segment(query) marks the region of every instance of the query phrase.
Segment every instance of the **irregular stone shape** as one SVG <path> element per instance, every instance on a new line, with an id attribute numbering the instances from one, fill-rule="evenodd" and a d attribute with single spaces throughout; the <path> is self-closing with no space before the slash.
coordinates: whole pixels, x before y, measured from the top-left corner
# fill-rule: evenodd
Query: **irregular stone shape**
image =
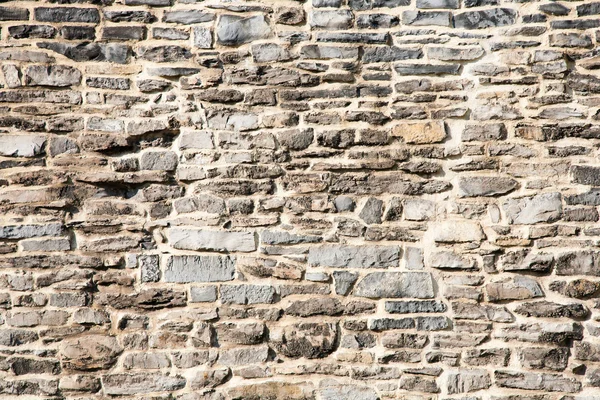
<path id="1" fill-rule="evenodd" d="M 304 10 L 299 7 L 280 7 L 276 9 L 275 22 L 279 24 L 290 25 L 297 25 L 302 23 L 306 21 Z"/>
<path id="2" fill-rule="evenodd" d="M 20 225 L 0 226 L 0 238 L 5 239 L 20 239 L 44 236 L 58 236 L 64 233 L 64 226 L 59 223 L 49 223 L 51 224 L 29 225 Z"/>
<path id="3" fill-rule="evenodd" d="M 516 10 L 505 8 L 495 8 L 479 11 L 470 11 L 454 15 L 454 22 L 455 28 L 472 29 L 482 29 L 487 28 L 500 27 L 514 24 L 516 22 L 517 14 Z"/>
<path id="4" fill-rule="evenodd" d="M 347 10 L 314 10 L 309 14 L 309 19 L 311 27 L 316 28 L 320 28 L 334 30 L 343 30 L 351 27 L 353 20 L 353 15 L 351 11 Z"/>
<path id="5" fill-rule="evenodd" d="M 140 168 L 143 170 L 153 170 L 172 171 L 176 169 L 178 163 L 178 159 L 177 154 L 171 151 L 150 151 L 142 153 L 140 160 Z"/>
<path id="6" fill-rule="evenodd" d="M 448 394 L 467 393 L 489 388 L 492 383 L 491 379 L 487 371 L 483 370 L 469 370 L 467 371 L 462 371 L 455 373 L 451 373 L 448 377 Z"/>
<path id="7" fill-rule="evenodd" d="M 466 125 L 461 137 L 462 141 L 481 141 L 502 140 L 506 139 L 507 135 L 507 131 L 506 126 L 502 123 L 494 123 L 490 124 L 470 124 Z"/>
<path id="8" fill-rule="evenodd" d="M 547 348 L 543 347 L 537 348 L 525 348 L 520 351 L 519 357 L 521 364 L 527 368 L 536 369 L 542 369 L 558 371 L 562 371 L 567 367 L 569 356 L 569 349 L 564 347 L 558 348 Z"/>
<path id="9" fill-rule="evenodd" d="M 163 22 L 172 23 L 176 23 L 188 25 L 206 22 L 209 22 L 215 19 L 215 14 L 206 12 L 202 10 L 197 10 L 190 9 L 186 10 L 169 11 L 165 12 L 163 16 Z"/>
<path id="10" fill-rule="evenodd" d="M 220 289 L 221 297 L 221 301 L 225 304 L 263 304 L 261 303 L 269 304 L 274 302 L 276 292 L 274 287 L 266 285 L 222 285 Z"/>
<path id="11" fill-rule="evenodd" d="M 77 85 L 81 82 L 82 75 L 80 71 L 72 67 L 59 65 L 47 66 L 34 65 L 26 67 L 23 74 L 24 76 L 24 84 L 30 86 L 39 86 L 62 87 Z"/>
<path id="12" fill-rule="evenodd" d="M 485 54 L 485 51 L 479 46 L 475 47 L 459 47 L 455 48 L 445 47 L 432 47 L 428 49 L 428 57 L 432 59 L 444 61 L 470 61 L 479 58 Z"/>
<path id="13" fill-rule="evenodd" d="M 29 343 L 33 342 L 39 339 L 37 332 L 31 330 L 19 329 L 2 329 L 0 332 L 0 345 L 10 347 L 18 346 Z"/>
<path id="14" fill-rule="evenodd" d="M 461 242 L 480 241 L 485 239 L 486 237 L 479 223 L 470 221 L 445 221 L 432 224 L 429 229 L 433 236 L 434 241 L 443 243 L 452 242 L 460 243 Z"/>
<path id="15" fill-rule="evenodd" d="M 285 309 L 285 314 L 303 317 L 308 317 L 316 315 L 325 315 L 332 316 L 340 314 L 343 310 L 342 305 L 339 300 L 332 298 L 315 298 L 307 300 L 299 300 L 292 303 L 289 307 Z"/>
<path id="16" fill-rule="evenodd" d="M 319 389 L 320 398 L 323 400 L 343 400 L 347 399 L 378 400 L 379 397 L 376 391 L 372 387 L 355 385 L 351 384 L 327 383 L 328 385 Z"/>
<path id="17" fill-rule="evenodd" d="M 373 298 L 434 298 L 433 280 L 430 273 L 422 272 L 374 272 L 366 275 L 356 286 L 354 290 L 354 296 Z"/>
<path id="18" fill-rule="evenodd" d="M 40 360 L 18 357 L 11 357 L 8 361 L 11 371 L 17 376 L 29 374 L 50 374 L 57 375 L 61 373 L 60 363 L 55 360 Z"/>
<path id="19" fill-rule="evenodd" d="M 292 58 L 290 52 L 284 47 L 274 43 L 265 43 L 263 44 L 257 44 L 252 46 L 252 53 L 254 61 L 258 63 L 273 62 L 277 62 L 286 61 Z"/>
<path id="20" fill-rule="evenodd" d="M 485 287 L 489 301 L 521 300 L 539 297 L 543 297 L 544 294 L 539 284 L 534 280 L 530 278 L 522 276 L 515 276 L 514 278 L 505 280 L 506 281 L 488 283 Z"/>
<path id="21" fill-rule="evenodd" d="M 452 16 L 451 12 L 443 11 L 427 11 L 409 10 L 402 13 L 402 20 L 405 25 L 422 26 L 451 26 Z"/>
<path id="22" fill-rule="evenodd" d="M 123 350 L 115 337 L 99 335 L 91 335 L 83 337 L 65 340 L 61 343 L 59 352 L 63 368 L 71 370 L 88 370 L 107 369 L 114 365 Z"/>
<path id="23" fill-rule="evenodd" d="M 527 250 L 517 250 L 508 252 L 500 258 L 502 266 L 502 270 L 507 271 L 524 271 L 545 272 L 549 272 L 552 268 L 554 264 L 554 257 L 552 254 L 542 253 L 534 253 Z"/>
<path id="24" fill-rule="evenodd" d="M 158 63 L 167 62 L 183 61 L 192 57 L 191 53 L 186 47 L 171 45 L 166 45 L 162 46 L 147 46 L 139 48 L 137 55 L 141 59 Z"/>
<path id="25" fill-rule="evenodd" d="M 464 356 L 462 359 L 466 364 L 476 366 L 490 365 L 497 366 L 507 366 L 510 358 L 511 351 L 507 349 L 490 348 L 492 349 L 474 349 L 465 351 Z"/>
<path id="26" fill-rule="evenodd" d="M 402 137 L 407 144 L 428 144 L 442 142 L 446 137 L 446 132 L 444 123 L 440 120 L 435 122 L 404 123 L 404 124 L 395 125 L 392 131 L 392 136 Z"/>
<path id="27" fill-rule="evenodd" d="M 493 196 L 506 194 L 517 188 L 518 182 L 511 178 L 506 177 L 476 176 L 470 177 L 460 177 L 458 185 L 461 196 L 469 197 L 488 196 Z"/>
<path id="28" fill-rule="evenodd" d="M 335 290 L 336 294 L 345 296 L 349 294 L 354 284 L 358 278 L 358 274 L 346 271 L 334 271 L 333 275 L 335 283 Z"/>
<path id="29" fill-rule="evenodd" d="M 327 356 L 336 350 L 338 329 L 337 324 L 331 323 L 322 323 L 308 322 L 306 323 L 299 323 L 282 328 L 281 332 L 276 332 L 271 335 L 272 342 L 278 351 L 287 357 L 294 358 L 304 357 L 310 359 L 322 358 Z"/>
<path id="30" fill-rule="evenodd" d="M 102 376 L 102 383 L 105 394 L 113 396 L 136 395 L 154 392 L 176 391 L 186 386 L 186 379 L 180 376 L 169 376 L 158 373 L 124 373 L 122 374 L 111 374 Z"/>
<path id="31" fill-rule="evenodd" d="M 440 251 L 432 254 L 429 259 L 429 264 L 434 268 L 440 269 L 455 270 L 474 270 L 478 269 L 477 263 L 473 259 L 466 256 L 462 256 L 454 252 L 446 251 Z"/>
<path id="32" fill-rule="evenodd" d="M 531 373 L 527 373 L 507 371 L 495 371 L 495 382 L 500 387 L 528 390 L 535 390 L 553 392 L 559 392 L 574 393 L 581 390 L 581 383 L 573 378 L 566 377 L 560 374 Z"/>
<path id="33" fill-rule="evenodd" d="M 369 198 L 363 207 L 359 215 L 360 218 L 367 224 L 378 224 L 382 222 L 383 208 L 383 201 L 375 198 Z"/>
<path id="34" fill-rule="evenodd" d="M 579 275 L 600 276 L 600 253 L 591 251 L 575 251 L 571 252 L 566 252 L 559 255 L 556 259 L 556 275 Z"/>
<path id="35" fill-rule="evenodd" d="M 515 224 L 535 224 L 541 222 L 553 222 L 559 219 L 562 213 L 561 193 L 546 193 L 528 197 L 509 199 L 502 204 L 510 223 Z"/>
<path id="36" fill-rule="evenodd" d="M 362 58 L 363 63 L 369 63 L 388 62 L 423 58 L 423 50 L 411 48 L 401 48 L 394 46 L 378 46 L 376 47 L 369 47 L 365 48 Z"/>
<path id="37" fill-rule="evenodd" d="M 453 302 L 452 307 L 456 319 L 487 320 L 497 322 L 513 322 L 515 318 L 505 307 L 481 306 L 475 303 L 459 302 Z"/>
<path id="38" fill-rule="evenodd" d="M 224 367 L 226 368 L 221 368 L 201 371 L 197 373 L 195 377 L 192 381 L 190 385 L 193 389 L 208 389 L 217 387 L 222 385 L 231 379 L 232 376 L 231 371 L 228 367 Z"/>
<path id="39" fill-rule="evenodd" d="M 574 353 L 575 359 L 582 361 L 590 361 L 595 362 L 600 361 L 600 347 L 597 343 L 585 342 L 574 342 L 575 347 L 575 351 Z"/>
<path id="40" fill-rule="evenodd" d="M 257 246 L 254 233 L 250 232 L 235 232 L 213 231 L 188 228 L 173 228 L 169 230 L 169 240 L 172 246 L 177 249 L 188 250 L 208 250 L 229 252 L 230 251 L 251 252 L 256 250 Z"/>
<path id="41" fill-rule="evenodd" d="M 172 256 L 168 259 L 164 274 L 164 281 L 169 282 L 177 282 L 181 283 L 188 282 L 212 282 L 229 281 L 234 279 L 235 271 L 235 260 L 228 256 L 216 256 L 211 255 L 207 256 Z"/>
<path id="42" fill-rule="evenodd" d="M 315 400 L 314 391 L 313 387 L 311 383 L 296 383 L 273 381 L 257 383 L 250 385 L 242 385 L 227 390 L 228 397 L 232 400 L 277 400 L 281 399 L 290 400 Z"/>
<path id="43" fill-rule="evenodd" d="M 4 134 L 0 136 L 0 155 L 12 157 L 33 157 L 43 153 L 46 140 L 45 136 L 33 135 L 8 135 Z"/>
<path id="44" fill-rule="evenodd" d="M 229 343 L 248 345 L 256 344 L 262 342 L 265 330 L 265 325 L 261 322 L 257 323 L 254 322 L 250 323 L 221 323 L 214 326 L 217 333 L 217 339 L 220 344 Z"/>
<path id="45" fill-rule="evenodd" d="M 218 364 L 228 366 L 245 366 L 256 363 L 261 363 L 266 362 L 269 357 L 269 347 L 266 345 L 261 345 L 259 346 L 247 347 L 227 349 L 228 350 L 223 349 L 219 351 Z"/>
<path id="46" fill-rule="evenodd" d="M 447 306 L 443 303 L 438 301 L 432 300 L 428 300 L 424 301 L 385 301 L 385 311 L 389 313 L 411 314 L 414 313 L 441 313 L 447 311 Z"/>
<path id="47" fill-rule="evenodd" d="M 67 7 L 55 8 L 39 7 L 34 9 L 34 16 L 37 21 L 48 22 L 68 22 L 72 23 L 76 22 L 91 23 L 98 23 L 100 20 L 98 9 L 94 8 L 87 8 Z"/>
<path id="48" fill-rule="evenodd" d="M 287 245 L 291 244 L 310 243 L 314 243 L 321 242 L 322 238 L 318 236 L 306 235 L 295 234 L 284 231 L 266 230 L 261 233 L 261 242 L 265 244 L 272 245 L 280 245 L 284 244 Z"/>
<path id="49" fill-rule="evenodd" d="M 128 62 L 132 51 L 128 45 L 112 43 L 103 44 L 83 42 L 79 45 L 53 42 L 36 43 L 39 48 L 46 49 L 59 53 L 72 60 L 77 61 L 103 61 L 112 62 L 120 64 L 124 64 Z"/>
<path id="50" fill-rule="evenodd" d="M 128 370 L 133 369 L 157 369 L 166 368 L 171 366 L 170 358 L 166 354 L 162 353 L 131 353 L 126 355 L 123 361 L 123 367 Z"/>
<path id="51" fill-rule="evenodd" d="M 95 377 L 84 375 L 69 375 L 61 378 L 59 385 L 59 389 L 63 392 L 87 392 L 94 393 L 98 392 L 101 388 L 101 383 L 100 379 Z"/>
<path id="52" fill-rule="evenodd" d="M 575 319 L 584 318 L 589 315 L 589 310 L 584 305 L 576 303 L 565 304 L 561 304 L 545 301 L 539 301 L 537 302 L 531 302 L 525 303 L 516 308 L 515 311 L 518 314 L 530 317 L 547 318 L 560 318 L 565 317 Z"/>
<path id="53" fill-rule="evenodd" d="M 357 246 L 335 245 L 311 246 L 308 256 L 308 264 L 315 266 L 358 268 L 385 268 L 398 266 L 400 256 L 400 252 L 398 246 Z"/>
<path id="54" fill-rule="evenodd" d="M 143 255 L 138 258 L 138 263 L 140 267 L 141 277 L 142 282 L 157 282 L 160 280 L 161 272 L 160 274 L 159 255 Z"/>
<path id="55" fill-rule="evenodd" d="M 268 23 L 264 16 L 260 15 L 245 18 L 237 15 L 221 15 L 218 22 L 216 31 L 217 41 L 219 44 L 229 46 L 236 46 L 247 43 L 266 38 L 270 35 L 271 31 Z"/>
<path id="56" fill-rule="evenodd" d="M 576 183 L 587 185 L 597 186 L 600 185 L 600 168 L 595 167 L 591 166 L 579 165 L 573 165 L 572 168 L 573 182 Z"/>

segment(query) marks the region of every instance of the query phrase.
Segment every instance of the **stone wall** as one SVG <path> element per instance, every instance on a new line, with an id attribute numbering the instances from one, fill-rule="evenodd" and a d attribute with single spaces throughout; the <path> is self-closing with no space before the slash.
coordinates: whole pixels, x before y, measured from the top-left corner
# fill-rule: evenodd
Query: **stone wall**
<path id="1" fill-rule="evenodd" d="M 491 399 L 496 400 L 592 400 L 600 398 L 600 294 L 599 207 L 600 70 L 600 1 L 499 0 L 205 0 L 0 0 L 0 398 L 46 399 L 259 400 Z"/>

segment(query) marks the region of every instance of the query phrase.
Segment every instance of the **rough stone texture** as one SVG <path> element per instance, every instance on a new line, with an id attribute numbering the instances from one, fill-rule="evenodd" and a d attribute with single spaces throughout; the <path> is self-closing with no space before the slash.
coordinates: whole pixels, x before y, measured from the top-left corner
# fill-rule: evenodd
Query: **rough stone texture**
<path id="1" fill-rule="evenodd" d="M 0 399 L 122 400 L 597 400 L 600 383 L 600 227 L 600 164 L 598 157 L 600 122 L 600 0 L 3 0 L 0 11 Z"/>

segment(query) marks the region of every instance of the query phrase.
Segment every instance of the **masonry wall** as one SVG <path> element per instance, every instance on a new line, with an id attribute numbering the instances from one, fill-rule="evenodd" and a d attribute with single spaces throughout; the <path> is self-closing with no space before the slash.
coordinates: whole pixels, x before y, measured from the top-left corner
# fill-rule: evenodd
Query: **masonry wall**
<path id="1" fill-rule="evenodd" d="M 203 1 L 188 0 L 52 0 L 0 2 L 0 399 L 306 400 L 444 399 L 543 400 L 591 400 L 600 399 L 600 285 L 599 218 L 600 60 L 595 49 L 600 39 L 600 1 L 411 0 Z"/>

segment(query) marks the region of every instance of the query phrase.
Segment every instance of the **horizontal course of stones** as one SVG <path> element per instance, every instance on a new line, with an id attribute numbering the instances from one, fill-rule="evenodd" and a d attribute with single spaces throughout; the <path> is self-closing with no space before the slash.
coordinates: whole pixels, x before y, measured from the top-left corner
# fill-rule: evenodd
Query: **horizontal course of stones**
<path id="1" fill-rule="evenodd" d="M 600 203 L 600 55 L 600 2 L 533 0 L 21 0 L 0 2 L 0 399 L 306 400 L 383 399 L 600 400 L 600 234 L 598 207 Z"/>

